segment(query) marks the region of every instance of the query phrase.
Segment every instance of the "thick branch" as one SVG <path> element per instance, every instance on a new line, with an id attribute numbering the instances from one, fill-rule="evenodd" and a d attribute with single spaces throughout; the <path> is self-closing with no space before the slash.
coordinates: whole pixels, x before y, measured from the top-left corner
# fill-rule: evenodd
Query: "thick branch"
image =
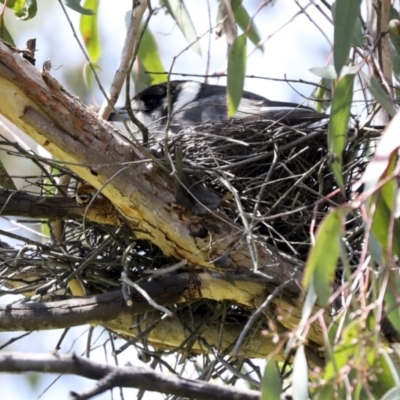
<path id="1" fill-rule="evenodd" d="M 118 367 L 97 363 L 88 359 L 80 358 L 74 355 L 50 355 L 15 353 L 0 353 L 0 372 L 17 373 L 32 371 L 38 372 L 72 374 L 96 380 L 106 379 L 108 382 L 99 382 L 99 386 L 104 390 L 99 391 L 95 388 L 82 395 L 73 394 L 75 399 L 86 399 L 117 386 L 137 388 L 143 390 L 160 392 L 185 397 L 208 400 L 226 399 L 241 400 L 259 400 L 260 392 L 233 387 L 218 385 L 202 381 L 185 379 L 175 375 L 158 373 L 150 369 L 132 366 L 126 367 Z"/>
<path id="2" fill-rule="evenodd" d="M 0 331 L 25 330 L 36 330 L 64 328 L 86 324 L 96 325 L 101 324 L 125 336 L 134 337 L 154 325 L 148 337 L 148 342 L 160 349 L 169 349 L 180 346 L 188 335 L 185 323 L 175 317 L 160 320 L 159 314 L 154 313 L 153 318 L 149 316 L 137 327 L 137 316 L 154 310 L 139 293 L 132 293 L 132 307 L 126 306 L 121 291 L 116 291 L 83 298 L 43 303 L 28 303 L 0 306 Z M 264 300 L 266 295 L 273 290 L 272 285 L 267 285 L 257 282 L 237 279 L 231 280 L 213 277 L 206 273 L 195 274 L 182 273 L 172 276 L 168 275 L 140 285 L 154 301 L 160 305 L 165 306 L 201 299 L 220 301 L 226 300 L 248 309 L 256 309 Z M 301 300 L 293 297 L 289 302 L 282 298 L 274 298 L 268 313 L 279 321 L 279 333 L 283 333 L 296 327 L 301 318 Z M 248 357 L 264 357 L 271 353 L 276 347 L 271 338 L 257 331 L 252 334 L 251 339 L 245 346 L 245 352 Z M 222 348 L 229 348 L 238 338 L 244 326 L 240 323 L 229 323 L 224 328 Z M 220 328 L 218 323 L 208 326 L 201 336 L 212 346 L 217 346 L 220 334 Z M 321 346 L 322 337 L 319 325 L 313 324 L 310 328 L 308 338 Z M 205 350 L 201 342 L 196 342 L 191 350 L 199 353 Z M 191 326 L 193 322 L 189 321 L 187 326 Z"/>
<path id="3" fill-rule="evenodd" d="M 141 314 L 154 310 L 137 292 L 132 295 L 133 306 L 128 308 L 120 290 L 106 293 L 80 298 L 54 302 L 13 304 L 0 306 L 0 331 L 57 329 L 88 324 L 96 325 L 116 318 L 122 314 L 133 315 Z M 167 306 L 179 302 L 188 285 L 189 274 L 180 274 L 182 276 L 166 277 L 161 280 L 148 283 L 142 286 L 155 301 Z"/>
<path id="4" fill-rule="evenodd" d="M 50 219 L 54 218 L 73 219 L 77 219 L 81 220 L 84 216 L 89 221 L 108 225 L 119 226 L 120 222 L 117 214 L 111 203 L 106 199 L 97 199 L 92 202 L 89 208 L 84 205 L 80 206 L 77 202 L 75 198 L 65 197 L 46 197 L 33 195 L 20 191 L 16 192 L 7 190 L 0 189 L 0 215 L 7 216 L 24 217 Z"/>

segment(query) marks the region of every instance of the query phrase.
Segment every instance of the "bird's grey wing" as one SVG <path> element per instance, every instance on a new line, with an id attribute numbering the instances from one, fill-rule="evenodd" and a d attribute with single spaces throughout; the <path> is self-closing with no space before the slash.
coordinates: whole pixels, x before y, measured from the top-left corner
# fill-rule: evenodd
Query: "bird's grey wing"
<path id="1" fill-rule="evenodd" d="M 288 102 L 283 102 L 267 100 L 258 100 L 243 98 L 240 103 L 237 112 L 234 117 L 236 119 L 252 119 L 256 118 L 261 120 L 264 119 L 267 121 L 276 121 L 291 125 L 306 121 L 317 121 L 326 118 L 327 116 L 318 112 L 311 108 L 294 103 Z"/>
<path id="2" fill-rule="evenodd" d="M 317 121 L 327 117 L 326 115 L 318 113 L 313 109 L 299 105 L 295 103 L 270 101 L 262 98 L 242 98 L 236 113 L 233 119 L 245 119 L 257 116 L 257 118 L 264 119 L 268 121 L 281 121 L 282 123 L 293 124 L 307 120 Z M 198 99 L 187 104 L 175 113 L 173 121 L 176 121 L 181 127 L 194 126 L 209 122 L 211 123 L 222 122 L 228 120 L 227 112 L 226 95 L 216 95 L 205 98 Z"/>
<path id="3" fill-rule="evenodd" d="M 228 119 L 227 118 L 226 96 L 222 95 L 214 95 L 195 100 L 185 105 L 174 113 L 172 122 L 183 127 L 196 126 L 208 123 L 220 122 Z"/>

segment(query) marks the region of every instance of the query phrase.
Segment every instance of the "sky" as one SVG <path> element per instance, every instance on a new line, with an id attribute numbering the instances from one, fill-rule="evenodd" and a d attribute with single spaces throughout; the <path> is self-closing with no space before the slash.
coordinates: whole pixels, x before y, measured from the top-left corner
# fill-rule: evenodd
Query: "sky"
<path id="1" fill-rule="evenodd" d="M 330 44 L 305 14 L 298 15 L 300 9 L 297 3 L 307 6 L 309 0 L 275 0 L 272 5 L 263 8 L 254 18 L 262 39 L 265 40 L 264 51 L 255 50 L 252 44 L 248 45 L 250 55 L 247 64 L 247 74 L 271 78 L 303 79 L 315 82 L 319 80 L 308 70 L 313 67 L 323 67 L 329 62 Z M 20 47 L 24 47 L 26 40 L 32 37 L 37 37 L 37 65 L 39 69 L 45 60 L 51 59 L 53 67 L 52 74 L 71 91 L 80 91 L 73 86 L 75 81 L 70 75 L 82 74 L 82 66 L 85 60 L 62 11 L 56 2 L 49 3 L 51 8 L 45 10 L 40 3 L 37 17 L 30 21 L 15 23 L 15 19 L 11 13 L 7 16 L 10 21 L 10 30 Z M 119 0 L 117 7 L 115 2 L 100 1 L 101 38 L 103 47 L 103 55 L 100 61 L 99 77 L 106 89 L 111 81 L 118 62 L 125 35 L 125 15 L 132 0 Z M 210 73 L 225 71 L 227 50 L 225 36 L 218 38 L 214 34 L 201 37 L 202 57 L 190 49 L 176 59 L 174 72 L 203 74 L 206 70 L 208 47 L 210 41 Z M 160 10 L 150 21 L 150 28 L 157 40 L 165 67 L 169 69 L 174 56 L 183 50 L 188 44 L 171 17 Z M 289 87 L 286 83 L 248 78 L 245 83 L 245 89 L 275 100 L 302 101 L 302 97 Z M 207 1 L 186 2 L 198 35 L 202 35 L 209 30 L 209 21 Z M 332 24 L 312 6 L 307 8 L 308 15 L 322 27 L 328 38 L 332 38 Z M 247 0 L 243 3 L 250 15 L 254 15 L 260 5 L 259 1 Z M 217 1 L 210 0 L 211 16 L 211 25 L 216 26 Z M 68 9 L 68 13 L 75 28 L 79 31 L 79 14 Z M 312 89 L 304 85 L 300 85 L 302 94 L 307 95 Z M 99 92 L 95 92 L 94 101 L 99 102 L 103 101 Z M 224 80 L 220 79 L 211 83 L 225 84 Z"/>
<path id="2" fill-rule="evenodd" d="M 329 63 L 332 37 L 332 23 L 324 17 L 312 6 L 306 9 L 310 16 L 299 14 L 301 4 L 304 8 L 310 2 L 301 0 L 277 0 L 258 13 L 254 20 L 265 43 L 263 52 L 248 45 L 249 53 L 247 74 L 278 79 L 300 79 L 317 82 L 318 78 L 308 70 L 313 67 L 322 67 Z M 104 99 L 96 88 L 91 95 L 81 89 L 84 59 L 74 36 L 58 2 L 42 1 L 38 4 L 38 16 L 31 21 L 17 21 L 9 11 L 6 16 L 6 24 L 18 46 L 24 48 L 26 40 L 33 37 L 37 38 L 37 67 L 41 68 L 45 60 L 50 59 L 54 68 L 50 73 L 71 92 L 89 104 L 101 104 Z M 53 375 L 30 375 L 30 380 L 24 377 L 1 374 L 0 378 L 1 398 L 18 400 L 66 398 L 69 390 L 78 390 L 86 388 L 94 382 L 76 377 L 57 377 Z M 100 63 L 99 77 L 105 88 L 109 87 L 117 66 L 125 35 L 125 15 L 131 4 L 132 0 L 107 1 L 101 0 L 99 12 L 103 53 Z M 226 56 L 227 50 L 225 37 L 217 38 L 213 34 L 204 36 L 200 41 L 202 57 L 190 49 L 177 58 L 173 71 L 184 73 L 203 74 L 206 70 L 208 52 L 210 52 L 210 73 L 225 71 L 227 65 Z M 172 18 L 160 10 L 150 23 L 150 28 L 157 40 L 164 65 L 168 70 L 174 57 L 186 47 L 187 43 Z M 301 102 L 310 94 L 313 88 L 308 85 L 296 84 L 292 86 L 287 83 L 263 79 L 249 79 L 245 80 L 245 89 L 274 100 Z M 29 352 L 53 352 L 62 331 L 46 332 L 35 332 L 5 349 Z M 205 33 L 210 26 L 207 1 L 185 1 L 199 35 Z M 79 355 L 85 351 L 87 326 L 69 330 L 60 352 L 67 352 L 72 349 Z M 105 362 L 105 357 L 111 358 L 109 347 L 105 348 L 100 344 L 108 339 L 102 328 L 96 328 L 95 335 L 101 335 L 98 348 L 93 354 L 96 360 Z M 135 365 L 142 365 L 133 350 L 129 348 L 119 359 L 121 365 L 128 361 Z M 243 4 L 251 15 L 255 14 L 262 2 L 245 0 Z M 216 1 L 210 0 L 211 26 L 216 24 Z M 68 9 L 69 15 L 76 30 L 79 30 L 79 14 Z M 19 334 L 17 333 L 0 333 L 0 344 Z M 12 296 L 0 297 L 0 303 L 13 301 Z M 110 394 L 106 393 L 97 399 L 111 399 Z M 322 28 L 329 40 L 324 37 L 316 25 Z M 224 84 L 224 79 L 215 80 L 209 82 Z M 157 399 L 156 395 L 148 395 L 146 399 Z M 119 398 L 118 391 L 114 391 L 114 398 Z M 24 135 L 18 133 L 22 140 L 26 141 Z M 29 146 L 35 148 L 33 143 L 27 141 Z M 127 397 L 133 392 L 125 391 Z M 15 169 L 15 174 L 19 174 L 20 170 Z"/>

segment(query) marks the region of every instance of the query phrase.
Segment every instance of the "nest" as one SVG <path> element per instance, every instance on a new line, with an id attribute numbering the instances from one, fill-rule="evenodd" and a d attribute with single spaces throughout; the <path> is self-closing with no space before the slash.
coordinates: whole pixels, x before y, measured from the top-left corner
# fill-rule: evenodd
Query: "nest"
<path id="1" fill-rule="evenodd" d="M 312 223 L 318 224 L 331 208 L 349 200 L 354 189 L 354 184 L 360 177 L 365 167 L 366 156 L 370 151 L 370 143 L 361 132 L 349 131 L 350 141 L 343 154 L 343 172 L 345 184 L 345 195 L 339 190 L 330 165 L 332 160 L 327 147 L 327 121 L 308 121 L 292 126 L 260 119 L 250 120 L 200 127 L 191 132 L 179 134 L 171 140 L 170 154 L 178 147 L 183 151 L 184 170 L 192 177 L 191 181 L 202 184 L 220 195 L 222 201 L 220 205 L 231 219 L 240 224 L 246 219 L 254 234 L 267 241 L 284 252 L 289 253 L 299 259 L 305 260 L 310 246 L 310 228 Z M 348 223 L 348 229 L 353 237 L 351 246 L 356 254 L 359 243 L 356 238 L 361 239 L 357 232 L 361 233 L 361 223 L 356 215 L 352 215 Z"/>
<path id="2" fill-rule="evenodd" d="M 255 119 L 233 123 L 202 126 L 189 133 L 185 132 L 171 137 L 168 150 L 173 159 L 177 149 L 181 150 L 184 174 L 191 180 L 218 195 L 218 206 L 239 226 L 246 219 L 255 236 L 300 259 L 306 259 L 310 243 L 310 227 L 320 221 L 332 207 L 349 200 L 354 189 L 353 185 L 359 178 L 365 168 L 366 158 L 370 151 L 370 142 L 364 132 L 353 130 L 349 132 L 350 141 L 343 155 L 343 171 L 346 187 L 345 196 L 338 188 L 330 167 L 330 157 L 327 147 L 327 125 L 325 121 L 310 121 L 291 126 Z M 134 239 L 134 234 L 124 227 L 114 228 L 92 224 L 86 221 L 84 225 L 75 221 L 66 221 L 66 236 L 62 246 L 66 253 L 55 246 L 30 240 L 19 251 L 4 244 L 0 250 L 1 269 L 0 276 L 7 287 L 13 287 L 14 293 L 34 294 L 35 298 L 51 297 L 68 294 L 67 286 L 68 278 L 76 268 L 80 268 L 79 273 L 89 294 L 110 291 L 121 286 L 121 271 L 128 268 L 130 278 L 135 281 L 148 278 L 144 271 L 172 265 L 178 261 L 165 256 L 153 243 Z M 69 173 L 73 178 L 69 188 L 70 195 L 75 192 L 81 180 L 67 169 L 63 170 L 51 160 L 38 157 L 36 161 L 43 169 L 43 175 L 26 177 L 27 185 L 34 186 L 44 194 L 55 189 L 54 182 L 48 182 L 49 169 L 56 166 L 58 174 Z M 357 262 L 363 234 L 361 219 L 357 214 L 349 215 L 346 230 L 350 261 Z M 27 157 L 19 146 L 8 142 L 6 150 L 18 157 Z M 18 235 L 1 232 L 18 240 Z M 14 152 L 9 151 L 10 146 L 14 146 Z M 42 224 L 47 221 L 40 221 L 35 224 Z"/>

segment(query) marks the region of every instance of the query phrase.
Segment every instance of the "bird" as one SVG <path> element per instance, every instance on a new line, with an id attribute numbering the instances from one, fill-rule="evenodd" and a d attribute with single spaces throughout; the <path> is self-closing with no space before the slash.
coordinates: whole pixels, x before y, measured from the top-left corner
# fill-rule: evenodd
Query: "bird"
<path id="1" fill-rule="evenodd" d="M 261 118 L 268 122 L 292 125 L 303 122 L 318 121 L 327 117 L 307 106 L 289 102 L 274 101 L 248 91 L 243 91 L 242 98 L 235 114 L 232 118 L 228 118 L 227 103 L 227 86 L 210 84 L 188 80 L 174 80 L 153 85 L 139 92 L 132 98 L 130 106 L 135 117 L 148 129 L 149 135 L 153 140 L 160 140 L 165 138 L 167 125 L 170 135 L 181 133 L 192 133 L 198 127 L 203 127 L 208 124 L 225 123 L 231 121 L 240 121 L 255 118 Z M 109 117 L 109 121 L 131 121 L 126 107 L 118 108 Z M 135 133 L 139 131 L 136 125 L 129 124 Z M 169 104 L 171 105 L 170 122 L 168 125 L 169 112 Z"/>

